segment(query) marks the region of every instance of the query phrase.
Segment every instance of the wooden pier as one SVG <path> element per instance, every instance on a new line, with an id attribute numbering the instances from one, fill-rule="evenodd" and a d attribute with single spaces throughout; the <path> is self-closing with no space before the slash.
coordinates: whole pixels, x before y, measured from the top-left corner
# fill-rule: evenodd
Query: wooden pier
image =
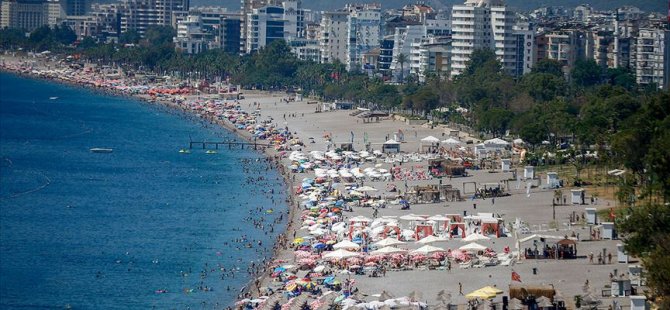
<path id="1" fill-rule="evenodd" d="M 220 146 L 224 147 L 227 146 L 229 150 L 234 147 L 239 146 L 243 149 L 247 146 L 248 147 L 253 147 L 254 150 L 256 150 L 260 147 L 265 148 L 270 147 L 273 145 L 265 143 L 249 142 L 227 141 L 215 142 L 217 141 L 189 141 L 189 150 L 194 148 L 199 147 L 203 149 L 208 149 L 213 148 L 218 150 Z"/>

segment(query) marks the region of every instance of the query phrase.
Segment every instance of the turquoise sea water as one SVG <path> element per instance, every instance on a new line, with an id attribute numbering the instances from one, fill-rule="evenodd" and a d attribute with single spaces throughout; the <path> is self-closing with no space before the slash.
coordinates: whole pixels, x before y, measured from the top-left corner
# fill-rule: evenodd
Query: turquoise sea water
<path id="1" fill-rule="evenodd" d="M 230 305 L 241 287 L 251 279 L 246 270 L 250 264 L 270 255 L 268 248 L 285 225 L 285 198 L 278 172 L 269 170 L 259 154 L 249 150 L 222 150 L 217 154 L 205 154 L 201 149 L 182 155 L 178 150 L 188 145 L 189 139 L 234 139 L 231 133 L 198 122 L 174 111 L 129 99 L 104 95 L 85 89 L 0 73 L 0 308 L 61 308 L 70 306 L 76 309 L 148 309 L 213 309 Z M 113 148 L 113 153 L 103 154 L 89 152 L 92 147 Z M 273 222 L 277 222 L 272 233 L 268 229 Z M 207 292 L 198 287 L 212 288 Z M 168 293 L 156 293 L 163 288 Z M 265 212 L 274 207 L 275 213 Z"/>

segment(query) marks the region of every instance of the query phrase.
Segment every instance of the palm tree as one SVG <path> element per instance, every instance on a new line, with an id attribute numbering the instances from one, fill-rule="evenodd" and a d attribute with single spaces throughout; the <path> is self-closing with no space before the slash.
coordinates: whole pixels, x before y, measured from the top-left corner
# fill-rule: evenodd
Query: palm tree
<path id="1" fill-rule="evenodd" d="M 405 64 L 408 60 L 407 56 L 404 53 L 400 53 L 398 56 L 397 60 L 400 64 L 401 71 L 400 74 L 400 83 L 403 83 L 404 81 L 404 62 Z"/>

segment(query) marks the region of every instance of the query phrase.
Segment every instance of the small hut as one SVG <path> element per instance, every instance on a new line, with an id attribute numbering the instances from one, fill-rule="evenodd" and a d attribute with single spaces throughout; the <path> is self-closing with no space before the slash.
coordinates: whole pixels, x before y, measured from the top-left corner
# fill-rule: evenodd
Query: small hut
<path id="1" fill-rule="evenodd" d="M 399 153 L 400 151 L 400 143 L 394 140 L 389 140 L 382 144 L 382 152 L 385 153 Z"/>

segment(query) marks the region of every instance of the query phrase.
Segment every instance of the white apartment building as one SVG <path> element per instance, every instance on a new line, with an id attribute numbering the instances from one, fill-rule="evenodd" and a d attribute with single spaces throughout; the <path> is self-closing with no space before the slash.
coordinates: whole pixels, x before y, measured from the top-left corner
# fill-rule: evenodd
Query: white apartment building
<path id="1" fill-rule="evenodd" d="M 0 28 L 15 28 L 22 29 L 26 31 L 31 31 L 43 25 L 54 25 L 58 24 L 64 15 L 61 5 L 58 0 L 43 1 L 41 0 L 4 0 L 0 2 Z"/>
<path id="2" fill-rule="evenodd" d="M 632 64 L 636 77 L 636 83 L 646 85 L 654 83 L 660 88 L 665 89 L 670 89 L 670 30 L 655 28 L 641 28 L 632 48 L 631 59 Z"/>
<path id="3" fill-rule="evenodd" d="M 381 39 L 381 5 L 377 4 L 364 4 L 362 5 L 347 5 L 345 10 L 349 12 L 348 19 L 348 25 L 347 29 L 348 33 L 347 39 L 346 64 L 347 70 L 362 70 L 364 64 L 362 63 L 363 55 L 368 54 L 372 49 L 379 48 Z"/>
<path id="4" fill-rule="evenodd" d="M 321 63 L 331 63 L 337 60 L 344 64 L 347 60 L 348 32 L 348 18 L 349 14 L 346 12 L 322 12 L 321 29 L 321 33 L 319 39 L 321 58 Z"/>
<path id="5" fill-rule="evenodd" d="M 298 38 L 304 36 L 304 11 L 298 7 L 299 1 L 292 0 L 282 2 L 282 6 L 267 6 L 255 9 L 247 15 L 245 42 L 245 52 L 250 53 L 259 49 L 276 40 L 287 40 L 293 38 Z"/>
<path id="6" fill-rule="evenodd" d="M 176 48 L 188 54 L 197 54 L 209 49 L 209 42 L 214 43 L 214 34 L 204 31 L 202 18 L 198 15 L 189 15 L 186 20 L 179 21 L 177 25 L 177 34 L 174 40 Z"/>
<path id="7" fill-rule="evenodd" d="M 452 12 L 452 57 L 451 62 L 452 76 L 458 75 L 465 69 L 473 51 L 477 49 L 489 49 L 494 51 L 504 70 L 510 74 L 514 74 L 516 65 L 516 41 L 513 35 L 513 26 L 515 22 L 515 14 L 505 6 L 502 0 L 468 0 L 462 5 L 454 5 Z"/>
<path id="8" fill-rule="evenodd" d="M 415 72 L 410 69 L 411 66 L 401 66 L 398 60 L 398 55 L 403 54 L 409 59 L 412 48 L 411 44 L 425 38 L 434 37 L 440 37 L 449 36 L 451 33 L 451 24 L 449 19 L 442 18 L 424 20 L 424 23 L 419 25 L 408 25 L 404 27 L 396 27 L 394 35 L 393 54 L 393 58 L 390 69 L 396 72 L 396 76 L 400 76 L 399 70 L 403 67 L 405 71 L 402 76 L 407 76 L 408 73 L 412 73 Z"/>
<path id="9" fill-rule="evenodd" d="M 411 50 L 409 60 L 410 73 L 416 75 L 420 82 L 425 82 L 428 75 L 432 73 L 442 78 L 447 78 L 450 73 L 450 61 L 451 39 L 445 36 L 431 36 L 423 38 L 416 39 L 411 44 Z"/>
<path id="10" fill-rule="evenodd" d="M 120 26 L 122 33 L 132 29 L 137 31 L 142 37 L 148 27 L 156 25 L 172 25 L 172 17 L 175 12 L 185 12 L 189 10 L 189 0 L 123 0 L 119 7 L 120 11 Z"/>

